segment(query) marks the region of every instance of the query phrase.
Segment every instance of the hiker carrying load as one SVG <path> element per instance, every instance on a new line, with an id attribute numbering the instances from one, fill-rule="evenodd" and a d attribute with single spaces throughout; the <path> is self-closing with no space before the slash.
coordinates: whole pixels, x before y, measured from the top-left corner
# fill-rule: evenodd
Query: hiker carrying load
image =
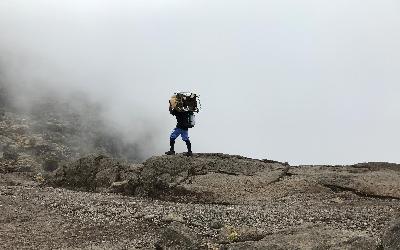
<path id="1" fill-rule="evenodd" d="M 188 156 L 192 156 L 191 144 L 188 133 L 188 129 L 195 127 L 195 117 L 194 112 L 199 112 L 199 98 L 195 93 L 180 92 L 173 95 L 169 101 L 169 110 L 170 114 L 176 117 L 177 121 L 176 129 L 174 128 L 170 136 L 170 150 L 165 153 L 167 155 L 174 155 L 175 153 L 174 149 L 175 141 L 180 135 L 182 139 L 186 144 L 188 150 L 184 155 Z"/>

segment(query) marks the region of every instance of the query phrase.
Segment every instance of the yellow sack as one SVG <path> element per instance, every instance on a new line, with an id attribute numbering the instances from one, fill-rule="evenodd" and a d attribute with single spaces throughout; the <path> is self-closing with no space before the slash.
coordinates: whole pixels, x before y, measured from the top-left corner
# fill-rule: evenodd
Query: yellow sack
<path id="1" fill-rule="evenodd" d="M 170 107 L 173 109 L 176 109 L 177 107 L 178 102 L 177 100 L 177 96 L 175 95 L 173 95 L 170 100 L 169 103 L 170 103 Z"/>

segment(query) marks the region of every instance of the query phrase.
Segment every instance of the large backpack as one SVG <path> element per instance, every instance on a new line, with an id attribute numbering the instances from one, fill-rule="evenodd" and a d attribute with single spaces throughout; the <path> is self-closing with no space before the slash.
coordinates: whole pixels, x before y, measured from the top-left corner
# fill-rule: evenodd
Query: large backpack
<path id="1" fill-rule="evenodd" d="M 180 92 L 174 94 L 169 101 L 170 103 L 171 108 L 179 112 L 185 112 L 189 111 L 194 112 L 199 112 L 200 104 L 199 96 L 193 93 L 187 92 Z"/>

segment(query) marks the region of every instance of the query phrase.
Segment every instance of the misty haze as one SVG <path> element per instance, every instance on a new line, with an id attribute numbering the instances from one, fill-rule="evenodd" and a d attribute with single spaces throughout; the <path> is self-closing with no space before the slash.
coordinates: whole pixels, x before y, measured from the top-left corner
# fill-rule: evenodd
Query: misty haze
<path id="1" fill-rule="evenodd" d="M 31 106 L 31 99 L 48 92 L 65 98 L 78 91 L 102 105 L 104 118 L 127 132 L 126 137 L 133 140 L 148 129 L 155 139 L 146 156 L 161 154 L 168 145 L 168 136 L 174 121 L 167 112 L 167 101 L 174 92 L 189 91 L 200 93 L 204 109 L 198 116 L 198 126 L 192 130 L 193 147 L 196 152 L 221 152 L 244 155 L 251 157 L 277 159 L 297 164 L 324 163 L 346 164 L 364 161 L 400 161 L 397 151 L 400 135 L 397 130 L 400 124 L 399 111 L 399 66 L 400 18 L 396 1 L 384 1 L 378 4 L 374 1 L 250 1 L 246 2 L 206 1 L 199 3 L 192 1 L 39 1 L 32 2 L 4 0 L 0 2 L 1 56 L 1 80 L 3 85 L 14 87 L 13 100 Z"/>
<path id="2" fill-rule="evenodd" d="M 245 1 L 211 0 L 82 0 L 0 0 L 0 249 L 13 249 L 331 249 L 400 249 L 399 213 L 400 202 L 400 145 L 400 2 L 389 0 L 376 1 L 368 0 L 249 0 Z M 180 91 L 197 94 L 202 104 L 193 124 L 192 110 L 183 112 L 172 101 Z M 180 118 L 190 120 L 188 125 L 182 126 Z"/>

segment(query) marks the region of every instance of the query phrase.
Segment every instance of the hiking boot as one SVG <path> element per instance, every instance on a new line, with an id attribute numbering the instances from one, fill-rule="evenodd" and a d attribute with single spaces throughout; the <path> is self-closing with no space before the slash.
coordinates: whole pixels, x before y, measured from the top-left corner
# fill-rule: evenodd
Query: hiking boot
<path id="1" fill-rule="evenodd" d="M 184 153 L 185 156 L 193 156 L 193 154 L 190 150 L 189 152 Z"/>
<path id="2" fill-rule="evenodd" d="M 170 151 L 172 150 L 165 152 L 166 155 L 175 155 L 175 151 Z"/>

